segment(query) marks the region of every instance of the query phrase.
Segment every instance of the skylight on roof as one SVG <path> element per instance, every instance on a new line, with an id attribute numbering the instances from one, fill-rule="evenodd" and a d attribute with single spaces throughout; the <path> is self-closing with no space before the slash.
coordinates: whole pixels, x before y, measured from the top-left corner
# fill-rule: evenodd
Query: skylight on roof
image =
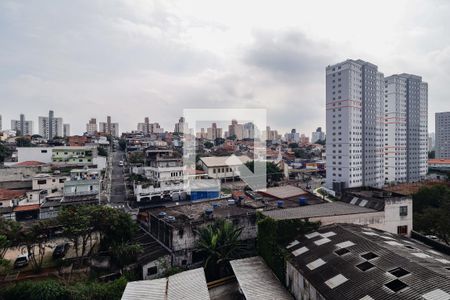
<path id="1" fill-rule="evenodd" d="M 367 260 L 370 260 L 375 258 L 379 256 L 377 255 L 376 254 L 372 252 L 369 252 L 360 256 Z"/>
<path id="2" fill-rule="evenodd" d="M 401 281 L 397 279 L 396 279 L 384 285 L 388 288 L 394 292 L 398 292 L 402 290 L 407 287 L 408 287 L 408 285 Z"/>
<path id="3" fill-rule="evenodd" d="M 294 256 L 298 256 L 308 251 L 309 249 L 306 247 L 302 247 L 298 249 L 292 252 L 292 253 Z"/>
<path id="4" fill-rule="evenodd" d="M 392 246 L 401 246 L 404 245 L 395 241 L 386 241 L 384 242 Z"/>
<path id="5" fill-rule="evenodd" d="M 372 232 L 364 231 L 361 233 L 371 236 L 379 236 L 379 234 Z"/>
<path id="6" fill-rule="evenodd" d="M 431 256 L 424 253 L 419 252 L 417 253 L 412 253 L 412 255 L 413 255 L 420 258 L 431 258 Z"/>
<path id="7" fill-rule="evenodd" d="M 309 239 L 319 236 L 321 234 L 318 232 L 312 232 L 314 233 L 306 234 L 305 237 Z"/>
<path id="8" fill-rule="evenodd" d="M 425 299 L 428 300 L 435 300 L 450 299 L 450 294 L 440 289 L 436 289 L 436 290 L 431 291 L 421 296 Z"/>
<path id="9" fill-rule="evenodd" d="M 299 241 L 295 240 L 288 245 L 287 246 L 286 248 L 288 249 L 293 247 L 299 244 Z"/>
<path id="10" fill-rule="evenodd" d="M 313 270 L 325 264 L 326 263 L 325 261 L 321 259 L 318 259 L 306 265 L 310 270 Z"/>
<path id="11" fill-rule="evenodd" d="M 333 289 L 349 280 L 341 274 L 339 274 L 335 276 L 326 281 L 325 284 L 331 288 L 332 289 Z"/>
<path id="12" fill-rule="evenodd" d="M 328 232 L 321 234 L 321 236 L 327 238 L 333 236 L 337 235 L 336 234 L 336 233 L 331 231 L 329 232 Z"/>
<path id="13" fill-rule="evenodd" d="M 369 270 L 375 266 L 371 263 L 367 261 L 364 262 L 357 265 L 355 266 L 360 270 L 365 272 L 365 271 Z"/>
<path id="14" fill-rule="evenodd" d="M 315 243 L 315 244 L 319 246 L 329 242 L 331 242 L 331 240 L 327 238 L 323 238 L 321 239 L 313 242 Z"/>
<path id="15" fill-rule="evenodd" d="M 344 241 L 346 242 L 342 242 L 335 245 L 339 248 L 346 248 L 356 245 L 353 242 L 349 241 Z"/>
<path id="16" fill-rule="evenodd" d="M 367 295 L 359 299 L 362 300 L 374 300 L 374 298 L 370 297 L 372 296 Z"/>
<path id="17" fill-rule="evenodd" d="M 400 267 L 394 269 L 389 271 L 389 273 L 397 277 L 398 278 L 402 277 L 408 274 L 410 274 L 410 272 Z"/>
<path id="18" fill-rule="evenodd" d="M 380 235 L 381 238 L 388 240 L 396 240 L 394 238 L 387 236 Z"/>
<path id="19" fill-rule="evenodd" d="M 336 250 L 335 253 L 340 256 L 342 256 L 350 252 L 349 250 L 345 248 L 343 248 Z"/>
<path id="20" fill-rule="evenodd" d="M 356 198 L 355 196 L 350 202 L 350 204 L 355 205 L 358 200 L 357 196 Z"/>
<path id="21" fill-rule="evenodd" d="M 444 264 L 450 264 L 450 261 L 446 259 L 436 258 L 436 260 Z"/>
<path id="22" fill-rule="evenodd" d="M 369 202 L 366 200 L 362 200 L 359 204 L 359 206 L 363 207 Z"/>

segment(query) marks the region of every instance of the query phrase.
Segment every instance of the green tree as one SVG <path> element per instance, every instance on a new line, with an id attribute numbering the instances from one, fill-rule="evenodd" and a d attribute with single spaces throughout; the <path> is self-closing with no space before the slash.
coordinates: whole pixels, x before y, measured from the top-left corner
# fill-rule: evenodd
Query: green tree
<path id="1" fill-rule="evenodd" d="M 215 146 L 214 145 L 212 142 L 208 141 L 207 140 L 204 144 L 204 147 L 208 149 L 210 149 Z"/>
<path id="2" fill-rule="evenodd" d="M 216 147 L 217 146 L 218 146 L 225 143 L 225 139 L 219 137 L 217 138 L 216 138 L 214 142 Z"/>
<path id="3" fill-rule="evenodd" d="M 50 221 L 40 221 L 28 228 L 22 228 L 20 232 L 18 237 L 20 246 L 25 246 L 30 259 L 32 269 L 37 273 L 42 270 L 42 266 L 46 251 L 46 244 L 49 239 L 49 233 Z"/>
<path id="4" fill-rule="evenodd" d="M 143 152 L 132 152 L 128 154 L 128 161 L 132 164 L 140 163 L 144 163 L 144 159 L 145 157 Z"/>
<path id="5" fill-rule="evenodd" d="M 102 147 L 98 147 L 97 149 L 98 151 L 98 155 L 101 156 L 105 157 L 109 154 L 108 153 L 106 149 Z"/>
<path id="6" fill-rule="evenodd" d="M 296 150 L 295 148 L 294 154 L 296 158 L 306 159 L 310 159 L 314 156 L 312 154 L 305 149 L 301 148 L 297 148 Z"/>
<path id="7" fill-rule="evenodd" d="M 414 219 L 413 218 L 414 225 L 414 229 L 425 234 L 435 235 L 447 244 L 450 244 L 450 189 L 444 185 L 438 185 L 431 187 L 427 187 L 420 189 L 417 193 L 413 195 Z"/>
<path id="8" fill-rule="evenodd" d="M 10 157 L 11 153 L 10 149 L 2 142 L 0 142 L 0 162 L 4 162 L 6 158 Z"/>
<path id="9" fill-rule="evenodd" d="M 19 147 L 33 147 L 34 145 L 32 144 L 30 139 L 25 137 L 20 137 L 16 139 L 16 146 Z"/>
<path id="10" fill-rule="evenodd" d="M 281 170 L 275 163 L 271 162 L 266 162 L 256 161 L 257 164 L 266 164 L 266 177 L 267 185 L 269 186 L 276 182 L 277 182 L 281 181 L 283 177 L 283 173 Z M 250 161 L 244 164 L 253 172 L 254 172 L 254 167 L 255 161 Z"/>
<path id="11" fill-rule="evenodd" d="M 55 280 L 44 280 L 42 281 L 23 281 L 16 284 L 8 287 L 1 291 L 0 298 L 6 299 L 23 300 L 61 300 L 68 299 L 69 294 L 66 289 L 64 285 L 59 282 Z"/>
<path id="12" fill-rule="evenodd" d="M 226 138 L 229 140 L 236 140 L 237 138 L 237 136 L 233 134 L 234 135 L 232 135 Z"/>
<path id="13" fill-rule="evenodd" d="M 220 219 L 211 224 L 200 228 L 195 232 L 200 236 L 196 244 L 196 249 L 206 255 L 206 259 L 204 265 L 206 273 L 209 279 L 215 279 L 220 278 L 224 275 L 229 272 L 229 261 L 239 257 L 243 249 L 242 243 L 240 240 L 242 229 L 235 226 L 229 221 L 224 219 Z"/>
<path id="14" fill-rule="evenodd" d="M 291 143 L 287 146 L 290 148 L 294 149 L 299 148 L 299 147 L 298 143 Z"/>
<path id="15" fill-rule="evenodd" d="M 137 255 L 143 252 L 143 248 L 140 244 L 132 243 L 127 243 L 124 242 L 120 243 L 116 243 L 111 246 L 112 259 L 118 266 L 123 273 L 124 267 L 136 261 Z"/>
<path id="16" fill-rule="evenodd" d="M 125 151 L 127 146 L 127 141 L 124 139 L 120 139 L 119 142 L 119 146 L 122 151 Z"/>

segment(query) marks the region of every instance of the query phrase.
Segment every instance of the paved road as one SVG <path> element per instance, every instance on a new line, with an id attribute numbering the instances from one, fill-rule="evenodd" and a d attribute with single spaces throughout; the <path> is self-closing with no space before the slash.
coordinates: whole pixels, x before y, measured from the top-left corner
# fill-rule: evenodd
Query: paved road
<path id="1" fill-rule="evenodd" d="M 125 204 L 126 200 L 126 193 L 124 181 L 123 167 L 119 165 L 119 161 L 123 161 L 124 153 L 121 151 L 113 152 L 111 184 L 111 191 L 110 200 L 111 204 L 118 203 Z"/>

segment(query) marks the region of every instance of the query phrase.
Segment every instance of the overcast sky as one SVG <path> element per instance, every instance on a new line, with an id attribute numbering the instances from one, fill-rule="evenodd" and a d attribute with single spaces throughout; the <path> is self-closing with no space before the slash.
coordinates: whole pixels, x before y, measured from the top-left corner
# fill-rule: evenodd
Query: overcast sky
<path id="1" fill-rule="evenodd" d="M 294 128 L 309 135 L 316 127 L 325 125 L 325 67 L 348 58 L 360 58 L 378 65 L 385 76 L 405 72 L 419 75 L 429 83 L 429 130 L 434 132 L 434 112 L 450 110 L 450 18 L 450 1 L 267 1 L 255 0 L 143 1 L 65 0 L 14 1 L 0 0 L 0 113 L 3 117 L 3 127 L 9 128 L 11 119 L 23 113 L 37 125 L 37 116 L 47 114 L 50 108 L 72 126 L 72 134 L 82 134 L 89 117 L 102 121 L 109 115 L 120 124 L 120 130 L 132 130 L 147 116 L 170 131 L 185 108 L 230 108 L 251 107 L 268 109 L 268 124 L 283 132 Z"/>

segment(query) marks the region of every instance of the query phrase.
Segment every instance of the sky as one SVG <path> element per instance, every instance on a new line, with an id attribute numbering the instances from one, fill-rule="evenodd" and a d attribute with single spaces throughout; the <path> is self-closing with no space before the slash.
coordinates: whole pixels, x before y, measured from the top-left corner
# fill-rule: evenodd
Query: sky
<path id="1" fill-rule="evenodd" d="M 380 1 L 319 1 L 203 0 L 194 1 L 110 0 L 61 0 L 17 1 L 1 0 L 0 5 L 0 113 L 3 117 L 3 128 L 10 128 L 10 119 L 17 119 L 21 112 L 33 121 L 37 132 L 37 117 L 48 114 L 49 108 L 70 125 L 72 134 L 80 134 L 86 130 L 85 125 L 92 116 L 103 122 L 108 114 L 119 123 L 121 131 L 136 130 L 136 124 L 148 116 L 151 122 L 158 122 L 167 130 L 173 131 L 174 124 L 187 108 L 267 108 L 268 125 L 284 133 L 294 129 L 308 135 L 319 126 L 325 127 L 325 67 L 349 58 L 366 60 L 377 65 L 386 76 L 405 72 L 420 75 L 429 85 L 429 132 L 434 131 L 434 112 L 450 110 L 450 34 L 450 2 L 443 0 L 416 1 L 412 0 Z"/>

